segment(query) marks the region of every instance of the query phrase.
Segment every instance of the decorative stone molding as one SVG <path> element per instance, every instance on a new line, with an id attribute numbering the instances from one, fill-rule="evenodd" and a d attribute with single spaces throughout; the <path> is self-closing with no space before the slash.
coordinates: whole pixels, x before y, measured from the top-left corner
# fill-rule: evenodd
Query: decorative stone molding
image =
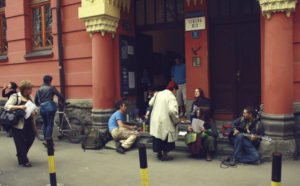
<path id="1" fill-rule="evenodd" d="M 117 30 L 118 24 L 120 17 L 120 13 L 121 9 L 126 10 L 129 12 L 131 3 L 131 0 L 82 0 L 82 5 L 79 9 L 79 18 L 85 22 L 86 29 L 90 34 L 97 33 L 97 32 L 102 34 L 103 35 L 106 33 L 110 33 L 114 34 Z"/>
<path id="2" fill-rule="evenodd" d="M 295 10 L 297 2 L 297 0 L 258 0 L 260 5 L 263 16 L 266 16 L 268 19 L 271 18 L 272 13 L 281 12 L 285 12 L 288 18 L 291 14 Z"/>

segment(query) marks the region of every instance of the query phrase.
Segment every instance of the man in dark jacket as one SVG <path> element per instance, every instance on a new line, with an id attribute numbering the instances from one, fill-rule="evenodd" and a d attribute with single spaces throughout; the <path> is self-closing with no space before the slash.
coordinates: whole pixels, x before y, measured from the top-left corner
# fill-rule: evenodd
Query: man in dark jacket
<path id="1" fill-rule="evenodd" d="M 260 121 L 256 116 L 256 114 L 253 108 L 245 108 L 243 111 L 243 116 L 236 119 L 233 123 L 233 131 L 232 135 L 231 135 L 234 146 L 234 150 L 233 157 L 231 162 L 231 166 L 236 164 L 236 162 L 245 163 L 255 163 L 255 164 L 259 163 L 260 158 L 257 149 L 259 146 L 261 140 L 257 137 L 260 136 L 264 135 L 264 128 Z"/>
<path id="2" fill-rule="evenodd" d="M 56 96 L 58 97 L 60 102 L 64 102 L 64 98 L 62 94 L 58 92 L 56 88 L 53 86 L 51 84 L 53 77 L 48 75 L 45 75 L 43 79 L 44 83 L 37 91 L 36 93 L 35 100 L 36 105 L 40 106 L 40 105 L 49 101 L 53 101 L 54 96 Z M 41 115 L 43 119 L 43 125 L 44 123 L 43 130 L 44 137 L 46 140 L 52 138 L 52 134 L 54 122 L 54 118 L 55 116 L 56 110 L 49 112 L 41 112 Z"/>

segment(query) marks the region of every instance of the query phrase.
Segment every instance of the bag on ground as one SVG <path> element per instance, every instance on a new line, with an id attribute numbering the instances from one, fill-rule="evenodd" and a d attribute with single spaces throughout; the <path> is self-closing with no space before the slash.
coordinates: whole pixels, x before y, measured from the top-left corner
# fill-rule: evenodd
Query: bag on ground
<path id="1" fill-rule="evenodd" d="M 111 135 L 108 130 L 102 131 L 104 130 L 92 128 L 88 134 L 83 138 L 82 145 L 81 145 L 83 150 L 85 151 L 86 149 L 91 150 L 98 150 L 104 147 L 107 142 L 112 139 Z"/>

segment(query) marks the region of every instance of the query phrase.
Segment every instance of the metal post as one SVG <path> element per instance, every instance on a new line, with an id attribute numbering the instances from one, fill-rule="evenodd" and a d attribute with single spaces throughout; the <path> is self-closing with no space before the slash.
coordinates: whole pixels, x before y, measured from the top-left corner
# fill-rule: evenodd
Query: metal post
<path id="1" fill-rule="evenodd" d="M 141 186 L 149 186 L 149 181 L 147 161 L 146 146 L 144 144 L 140 144 L 142 145 L 139 145 L 139 156 L 140 166 L 141 182 Z"/>
<path id="2" fill-rule="evenodd" d="M 275 152 L 271 155 L 273 156 L 272 161 L 272 179 L 271 186 L 281 186 L 281 178 L 282 162 L 282 153 L 278 152 Z"/>

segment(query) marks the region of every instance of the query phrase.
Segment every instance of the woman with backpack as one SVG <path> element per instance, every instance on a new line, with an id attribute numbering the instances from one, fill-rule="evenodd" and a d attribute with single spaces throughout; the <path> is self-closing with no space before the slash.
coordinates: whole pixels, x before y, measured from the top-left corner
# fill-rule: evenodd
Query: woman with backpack
<path id="1" fill-rule="evenodd" d="M 27 156 L 28 153 L 34 141 L 36 133 L 36 129 L 33 117 L 36 113 L 37 112 L 33 112 L 29 118 L 27 119 L 24 118 L 20 119 L 17 125 L 13 126 L 12 129 L 13 136 L 16 148 L 18 161 L 19 165 L 21 165 L 25 167 L 30 167 L 32 166 Z M 22 81 L 19 88 L 20 92 L 15 94 L 11 95 L 4 108 L 7 110 L 20 110 L 18 109 L 26 110 L 26 108 L 25 104 L 29 101 L 34 102 L 33 97 L 31 96 L 33 85 L 30 81 Z"/>

